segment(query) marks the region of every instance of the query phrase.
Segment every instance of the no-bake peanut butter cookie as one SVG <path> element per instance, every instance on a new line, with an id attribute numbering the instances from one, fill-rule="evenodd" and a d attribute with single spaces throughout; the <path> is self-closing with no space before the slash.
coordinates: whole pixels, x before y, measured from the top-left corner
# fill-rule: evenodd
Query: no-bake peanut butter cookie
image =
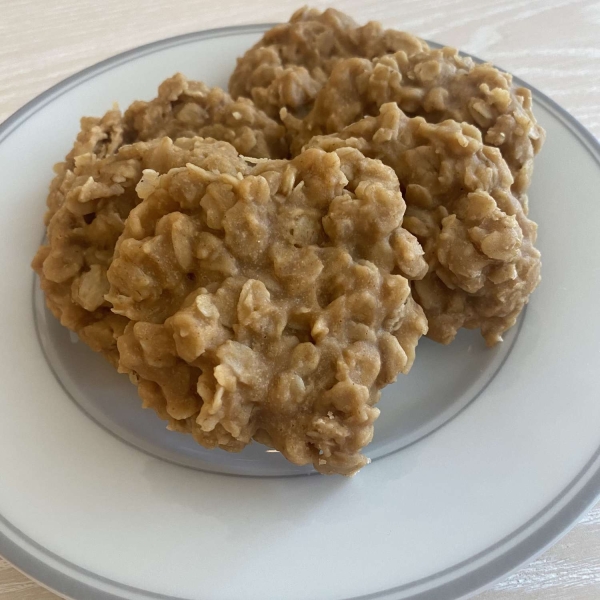
<path id="1" fill-rule="evenodd" d="M 264 161 L 238 175 L 207 170 L 191 164 L 163 175 L 147 170 L 137 190 L 143 201 L 130 213 L 107 276 L 112 288 L 106 297 L 116 313 L 131 320 L 118 342 L 121 370 L 131 374 L 146 405 L 155 409 L 175 430 L 191 432 L 201 445 L 237 451 L 254 439 L 277 449 L 295 464 L 313 463 L 319 472 L 352 474 L 368 461 L 360 451 L 372 438 L 380 389 L 412 366 L 418 340 L 428 327 L 422 310 L 412 299 L 407 275 L 421 277 L 428 270 L 416 239 L 400 226 L 405 208 L 395 173 L 380 162 L 369 159 L 352 147 L 328 153 L 311 148 L 291 161 Z"/>
<path id="2" fill-rule="evenodd" d="M 512 176 L 498 149 L 483 144 L 480 131 L 474 126 L 450 120 L 437 124 L 428 123 L 422 117 L 408 118 L 394 102 L 382 105 L 379 116 L 366 118 L 330 136 L 312 138 L 309 146 L 332 150 L 346 146 L 355 147 L 367 156 L 379 159 L 394 169 L 402 186 L 407 206 L 404 227 L 415 235 L 424 249 L 430 272 L 423 280 L 413 282 L 415 298 L 424 309 L 429 323 L 429 336 L 442 343 L 451 343 L 460 327 L 479 328 L 489 346 L 502 340 L 502 334 L 513 325 L 540 279 L 540 253 L 534 246 L 537 233 L 537 225 L 527 218 L 522 206 L 511 190 Z"/>

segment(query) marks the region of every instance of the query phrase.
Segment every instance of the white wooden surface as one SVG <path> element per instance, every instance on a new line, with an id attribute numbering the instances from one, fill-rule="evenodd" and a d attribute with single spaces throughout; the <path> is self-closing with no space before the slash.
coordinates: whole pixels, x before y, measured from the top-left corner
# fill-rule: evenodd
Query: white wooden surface
<path id="1" fill-rule="evenodd" d="M 426 38 L 457 47 L 486 59 L 520 76 L 559 102 L 600 138 L 600 0 L 380 0 L 368 3 L 364 0 L 342 0 L 329 2 L 312 2 L 317 6 L 332 5 L 347 12 L 360 21 L 379 18 L 388 26 L 407 30 Z M 90 0 L 0 0 L 0 122 L 48 87 L 83 68 L 117 53 L 151 41 L 183 33 L 233 24 L 286 20 L 301 3 L 290 0 Z M 558 544 L 535 561 L 478 596 L 478 600 L 600 600 L 600 505 L 593 510 Z M 0 558 L 0 600 L 49 600 L 56 597 L 20 574 Z"/>

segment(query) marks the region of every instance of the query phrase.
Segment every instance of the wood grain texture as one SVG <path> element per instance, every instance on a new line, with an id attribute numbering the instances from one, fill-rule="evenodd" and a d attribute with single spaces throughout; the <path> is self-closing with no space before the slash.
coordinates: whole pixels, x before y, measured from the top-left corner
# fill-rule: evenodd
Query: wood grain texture
<path id="1" fill-rule="evenodd" d="M 600 138 L 600 1 L 594 0 L 382 0 L 368 3 L 363 0 L 344 0 L 335 2 L 312 2 L 317 6 L 333 5 L 360 20 L 380 19 L 388 26 L 405 29 L 428 39 L 455 46 L 489 60 L 523 78 L 560 103 Z M 226 25 L 285 20 L 301 3 L 290 0 L 222 0 L 216 3 L 205 0 L 102 0 L 0 0 L 0 122 L 32 98 L 60 80 L 107 57 L 142 44 L 179 34 Z M 478 600 L 596 600 L 600 598 L 600 506 L 593 510 L 559 543 L 535 561 L 478 596 Z M 0 558 L 0 600 L 49 600 L 56 597 L 16 571 Z"/>

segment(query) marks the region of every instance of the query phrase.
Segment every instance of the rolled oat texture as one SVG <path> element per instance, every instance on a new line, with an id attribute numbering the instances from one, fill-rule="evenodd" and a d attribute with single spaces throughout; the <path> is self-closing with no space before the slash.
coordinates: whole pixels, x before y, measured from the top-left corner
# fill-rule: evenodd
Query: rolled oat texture
<path id="1" fill-rule="evenodd" d="M 295 464 L 311 463 L 322 473 L 353 474 L 368 461 L 360 450 L 371 441 L 380 389 L 411 368 L 418 339 L 428 329 L 422 309 L 412 299 L 408 277 L 423 277 L 428 269 L 418 242 L 401 224 L 405 207 L 395 173 L 378 161 L 368 159 L 351 147 L 328 153 L 311 148 L 291 161 L 263 161 L 235 175 L 188 165 L 161 175 L 147 170 L 137 190 L 143 201 L 130 213 L 107 276 L 112 287 L 107 297 L 116 312 L 131 321 L 118 341 L 121 370 L 129 373 L 146 405 L 168 420 L 171 429 L 192 433 L 201 445 L 239 451 L 253 439 L 275 448 Z"/>
<path id="2" fill-rule="evenodd" d="M 115 366 L 119 360 L 115 339 L 123 332 L 126 320 L 112 313 L 103 296 L 108 290 L 106 271 L 112 259 L 115 243 L 122 231 L 129 212 L 139 201 L 135 189 L 144 168 L 151 168 L 161 173 L 189 162 L 206 166 L 219 162 L 219 153 L 211 159 L 209 147 L 215 140 L 188 142 L 181 140 L 175 143 L 161 137 L 190 138 L 200 135 L 230 142 L 238 151 L 255 158 L 278 158 L 288 154 L 283 127 L 268 117 L 247 100 L 234 101 L 227 93 L 176 74 L 161 84 L 157 98 L 149 102 L 137 101 L 122 115 L 117 107 L 109 111 L 101 118 L 85 117 L 81 120 L 81 128 L 73 147 L 63 162 L 57 164 L 47 200 L 47 241 L 41 246 L 32 263 L 40 278 L 49 308 L 64 326 L 78 333 L 81 339 L 96 351 L 101 351 Z M 237 156 L 234 147 L 218 144 L 210 148 Z"/>
<path id="3" fill-rule="evenodd" d="M 403 226 L 418 239 L 424 250 L 429 269 L 426 277 L 412 283 L 415 298 L 425 311 L 429 324 L 429 336 L 442 343 L 451 343 L 460 327 L 479 328 L 489 346 L 501 341 L 503 333 L 512 326 L 540 280 L 540 252 L 534 247 L 537 225 L 527 218 L 522 206 L 511 190 L 512 176 L 498 149 L 485 145 L 479 129 L 471 125 L 450 120 L 435 124 L 426 122 L 422 117 L 409 118 L 393 103 L 383 104 L 377 117 L 367 117 L 330 136 L 315 137 L 307 145 L 331 151 L 346 147 L 353 147 L 393 168 L 401 184 L 407 206 Z"/>
<path id="4" fill-rule="evenodd" d="M 409 54 L 403 50 L 376 59 L 352 58 L 337 61 L 330 76 L 317 95 L 311 112 L 302 120 L 288 114 L 284 120 L 289 130 L 293 153 L 299 151 L 312 136 L 334 133 L 368 115 L 377 115 L 382 104 L 394 102 L 409 116 L 423 116 L 428 122 L 437 123 L 450 119 L 471 124 L 481 130 L 484 144 L 499 148 L 511 171 L 513 178 L 512 188 L 527 211 L 527 200 L 525 193 L 530 184 L 535 154 L 540 150 L 546 133 L 537 123 L 533 114 L 531 92 L 525 88 L 512 86 L 512 77 L 488 64 L 478 64 L 451 48 L 441 48 Z"/>
<path id="5" fill-rule="evenodd" d="M 257 106 L 276 119 L 283 108 L 295 116 L 302 117 L 309 111 L 316 96 L 339 59 L 358 56 L 369 59 L 402 50 L 409 55 L 429 48 L 425 42 L 408 33 L 392 30 L 384 30 L 378 22 L 370 22 L 360 27 L 352 18 L 337 10 L 330 8 L 322 12 L 304 7 L 293 14 L 289 22 L 277 26 L 266 32 L 262 39 L 244 54 L 238 61 L 229 83 L 229 90 L 234 98 L 243 97 L 251 98 Z"/>
<path id="6" fill-rule="evenodd" d="M 259 158 L 285 158 L 288 153 L 283 127 L 270 118 L 255 106 L 253 102 L 245 98 L 233 100 L 229 94 L 217 87 L 210 88 L 202 82 L 190 80 L 178 73 L 165 81 L 160 85 L 157 98 L 149 102 L 136 101 L 125 111 L 124 122 L 131 141 L 145 141 L 168 135 L 173 139 L 181 137 L 208 137 L 229 142 L 243 155 Z"/>
<path id="7" fill-rule="evenodd" d="M 60 202 L 51 202 L 52 215 L 47 226 L 47 242 L 40 247 L 33 261 L 48 306 L 62 325 L 76 332 L 83 341 L 96 351 L 102 352 L 115 367 L 118 362 L 116 338 L 123 333 L 128 319 L 111 312 L 111 305 L 103 298 L 110 288 L 105 274 L 112 260 L 115 245 L 124 228 L 125 221 L 130 211 L 140 200 L 135 190 L 144 169 L 150 168 L 161 172 L 190 163 L 235 173 L 245 165 L 229 143 L 200 139 L 181 139 L 174 143 L 168 138 L 122 146 L 117 152 L 101 158 L 90 152 L 77 156 L 72 162 L 72 169 L 64 169 L 60 186 L 51 192 L 51 198 L 56 199 L 60 193 Z"/>

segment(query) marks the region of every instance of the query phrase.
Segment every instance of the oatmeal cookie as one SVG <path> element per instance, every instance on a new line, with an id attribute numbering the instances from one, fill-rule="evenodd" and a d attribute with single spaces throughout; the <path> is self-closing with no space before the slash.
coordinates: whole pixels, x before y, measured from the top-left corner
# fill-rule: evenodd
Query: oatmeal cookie
<path id="1" fill-rule="evenodd" d="M 485 144 L 499 148 L 510 169 L 514 180 L 512 188 L 527 210 L 525 193 L 530 183 L 534 156 L 541 148 L 545 134 L 533 115 L 531 92 L 525 88 L 512 86 L 512 77 L 488 64 L 477 64 L 471 58 L 462 56 L 453 48 L 430 49 L 410 55 L 403 51 L 371 60 L 355 58 L 338 61 L 325 85 L 318 94 L 311 112 L 302 121 L 288 114 L 284 120 L 293 141 L 292 153 L 298 152 L 314 135 L 332 134 L 361 119 L 365 116 L 376 115 L 383 104 L 394 101 L 408 116 L 422 116 L 429 122 L 438 123 L 449 119 L 474 125 L 481 131 Z"/>
<path id="2" fill-rule="evenodd" d="M 179 73 L 160 84 L 157 98 L 149 102 L 136 101 L 125 111 L 124 120 L 126 129 L 131 138 L 137 141 L 144 141 L 166 136 L 175 139 L 181 137 L 209 137 L 231 143 L 240 154 L 257 158 L 285 158 L 288 154 L 284 128 L 270 118 L 255 106 L 253 102 L 245 98 L 234 100 L 224 91 L 218 87 L 211 88 L 199 81 L 191 81 Z"/>
<path id="3" fill-rule="evenodd" d="M 54 166 L 55 176 L 50 186 L 49 194 L 47 198 L 47 211 L 45 217 L 45 225 L 49 223 L 54 214 L 64 202 L 65 197 L 63 191 L 65 185 L 65 179 L 71 178 L 76 157 L 85 154 L 90 154 L 100 159 L 115 153 L 126 141 L 126 135 L 121 112 L 115 107 L 100 118 L 92 117 L 82 117 L 80 124 L 80 131 L 71 150 L 62 162 L 58 163 Z"/>
<path id="4" fill-rule="evenodd" d="M 121 333 L 127 321 L 110 312 L 110 306 L 101 297 L 108 289 L 106 275 L 116 241 L 123 229 L 123 223 L 132 207 L 139 201 L 134 191 L 144 168 L 152 168 L 161 173 L 175 166 L 182 166 L 187 162 L 219 165 L 219 153 L 234 156 L 239 166 L 245 164 L 228 144 L 211 145 L 215 140 L 187 142 L 151 141 L 167 136 L 174 138 L 192 138 L 199 135 L 229 142 L 240 152 L 254 158 L 281 157 L 288 153 L 283 127 L 268 117 L 246 99 L 235 101 L 220 88 L 211 88 L 177 74 L 161 84 L 157 98 L 149 102 L 135 101 L 124 114 L 115 107 L 101 118 L 84 117 L 81 121 L 81 130 L 72 149 L 63 162 L 56 165 L 47 201 L 46 225 L 48 242 L 40 248 L 32 264 L 40 276 L 49 307 L 62 324 L 78 333 L 82 340 L 116 364 L 118 358 L 115 340 Z M 148 141 L 127 149 L 124 145 Z M 216 157 L 210 158 L 209 145 Z"/>
<path id="5" fill-rule="evenodd" d="M 327 79 L 334 65 L 339 59 L 356 56 L 370 58 L 403 50 L 408 56 L 428 48 L 425 42 L 407 33 L 391 30 L 384 30 L 378 22 L 371 22 L 361 27 L 352 19 L 340 11 L 330 8 L 323 12 L 305 7 L 295 12 L 288 23 L 278 25 L 266 32 L 261 40 L 240 58 L 229 82 L 229 91 L 235 99 L 241 96 L 250 98 L 271 117 L 277 118 L 282 108 L 297 116 L 303 116 L 311 107 L 316 95 Z"/>
<path id="6" fill-rule="evenodd" d="M 176 139 L 180 137 L 205 137 L 229 142 L 243 155 L 258 158 L 284 158 L 289 154 L 285 137 L 285 129 L 267 116 L 250 101 L 243 98 L 235 101 L 225 92 L 219 88 L 211 88 L 198 81 L 191 81 L 179 73 L 164 81 L 159 87 L 157 98 L 149 102 L 134 101 L 123 115 L 116 106 L 100 118 L 84 116 L 81 120 L 81 129 L 71 150 L 63 162 L 54 165 L 55 177 L 51 183 L 47 201 L 46 226 L 64 200 L 63 188 L 69 189 L 76 157 L 87 154 L 101 159 L 117 152 L 121 146 L 139 141 L 148 141 L 166 136 Z"/>
<path id="7" fill-rule="evenodd" d="M 411 368 L 418 340 L 428 327 L 422 310 L 411 297 L 409 279 L 424 276 L 428 268 L 417 240 L 401 226 L 405 206 L 394 171 L 380 162 L 369 159 L 353 148 L 345 148 L 329 153 L 311 148 L 291 161 L 262 161 L 239 175 L 200 168 L 190 164 L 162 175 L 147 170 L 137 189 L 144 201 L 131 211 L 107 275 L 112 288 L 107 296 L 117 314 L 131 320 L 117 343 L 120 355 L 119 369 L 130 374 L 145 404 L 169 422 L 169 428 L 191 433 L 201 445 L 238 452 L 253 439 L 281 451 L 286 458 L 297 464 L 313 463 L 318 472 L 352 475 L 368 461 L 360 450 L 371 441 L 380 389 Z"/>
<path id="8" fill-rule="evenodd" d="M 121 147 L 115 154 L 107 145 L 105 152 L 98 152 L 98 141 L 92 149 L 92 142 L 87 146 L 90 151 L 67 160 L 72 168 L 66 168 L 62 182 L 54 191 L 54 197 L 61 196 L 47 225 L 47 243 L 39 248 L 32 265 L 39 276 L 48 306 L 63 325 L 76 332 L 83 341 L 95 350 L 101 352 L 116 366 L 118 360 L 116 338 L 123 333 L 127 319 L 111 312 L 110 304 L 103 298 L 109 289 L 106 272 L 112 260 L 115 245 L 124 228 L 124 223 L 130 211 L 140 201 L 134 189 L 141 178 L 143 169 L 150 168 L 162 173 L 190 162 L 204 167 L 235 174 L 246 166 L 229 143 L 197 138 L 181 139 L 174 143 L 168 137 L 150 142 L 142 142 Z"/>
<path id="9" fill-rule="evenodd" d="M 429 337 L 443 343 L 451 342 L 460 327 L 479 328 L 489 346 L 501 341 L 503 333 L 512 326 L 540 280 L 540 254 L 534 246 L 538 226 L 526 217 L 522 206 L 511 191 L 512 176 L 498 149 L 485 145 L 479 129 L 471 125 L 450 120 L 436 124 L 428 123 L 421 117 L 409 118 L 393 103 L 383 104 L 378 117 L 367 117 L 330 136 L 314 137 L 308 145 L 330 151 L 345 147 L 353 147 L 393 168 L 399 179 L 407 206 L 403 226 L 416 236 L 424 249 L 430 272 L 424 279 L 412 283 L 415 300 L 424 308 L 429 324 Z"/>

